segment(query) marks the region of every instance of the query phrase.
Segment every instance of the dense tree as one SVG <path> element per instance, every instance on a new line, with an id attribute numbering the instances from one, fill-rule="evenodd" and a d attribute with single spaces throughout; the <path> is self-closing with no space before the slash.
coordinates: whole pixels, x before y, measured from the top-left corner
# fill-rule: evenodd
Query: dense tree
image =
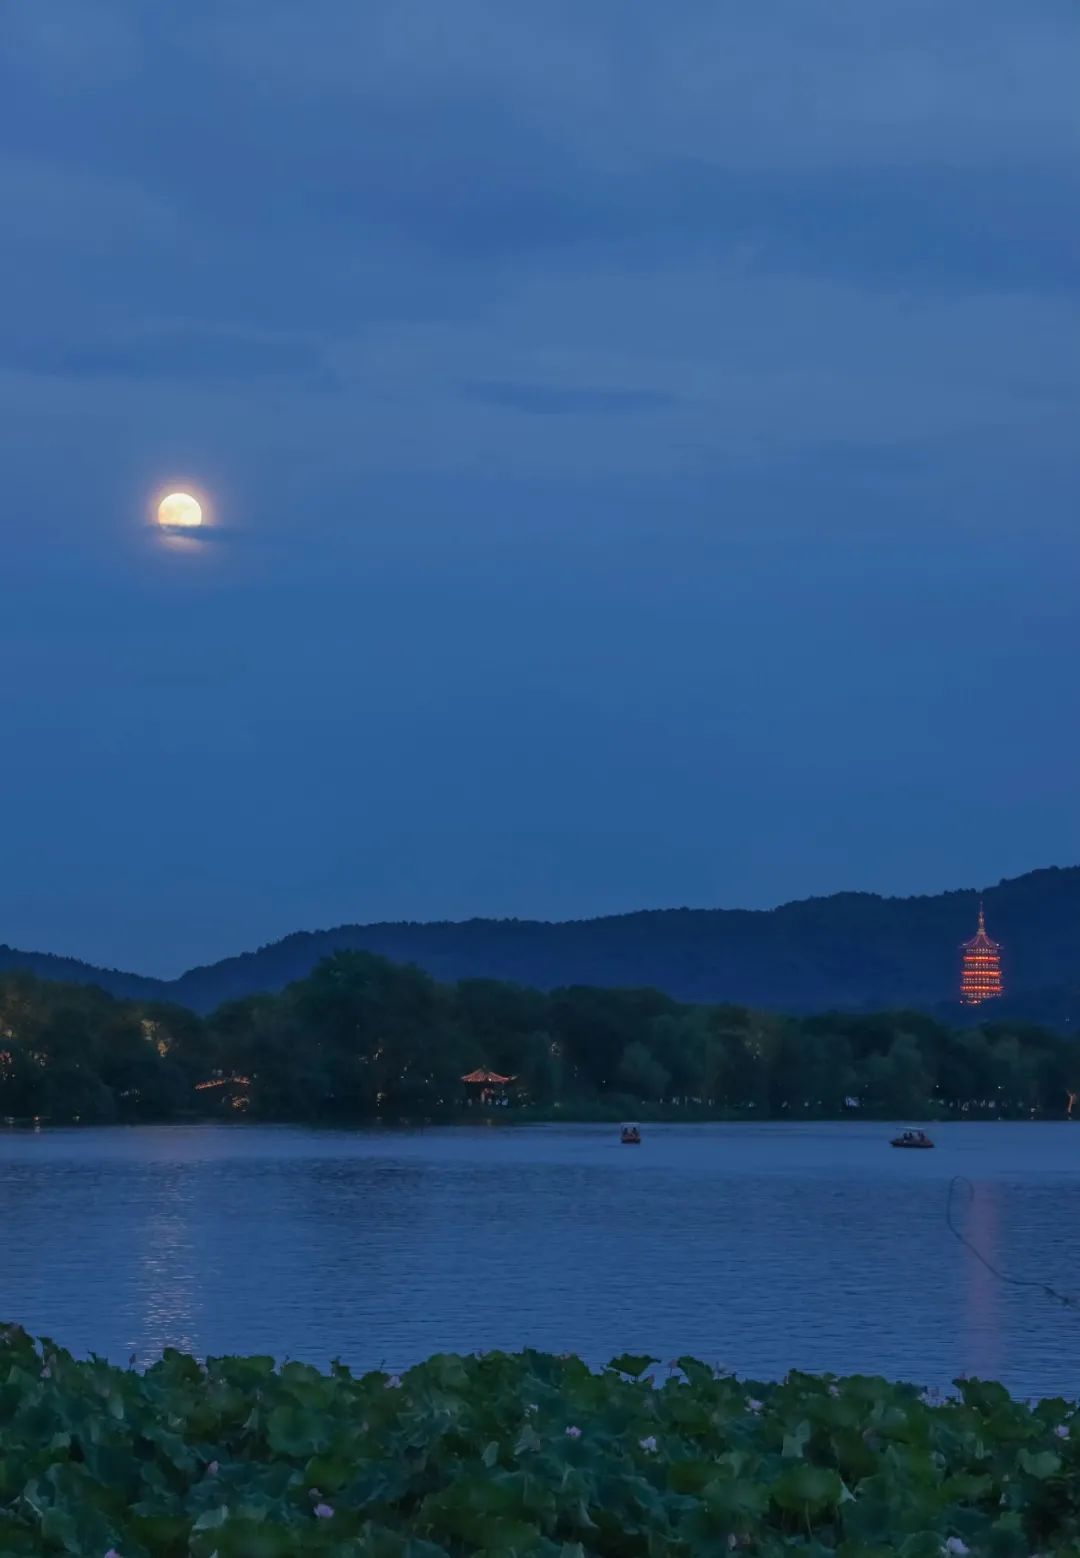
<path id="1" fill-rule="evenodd" d="M 230 1002 L 206 1019 L 171 1004 L 118 1000 L 93 987 L 53 984 L 23 973 L 0 977 L 0 1117 L 100 1123 L 218 1116 L 233 1119 L 356 1121 L 447 1118 L 481 1105 L 478 1090 L 465 1087 L 462 1075 L 480 1067 L 514 1078 L 508 1093 L 517 1104 L 555 1113 L 654 1110 L 778 1118 L 833 1117 L 855 1107 L 875 1116 L 1062 1117 L 1080 1086 L 1080 1050 L 1073 1040 L 1018 1022 L 955 1030 L 919 1013 L 823 1014 L 796 1019 L 734 1006 L 683 1005 L 656 991 L 570 987 L 549 994 L 487 979 L 442 985 L 414 966 L 394 964 L 367 952 L 342 952 L 282 992 Z"/>

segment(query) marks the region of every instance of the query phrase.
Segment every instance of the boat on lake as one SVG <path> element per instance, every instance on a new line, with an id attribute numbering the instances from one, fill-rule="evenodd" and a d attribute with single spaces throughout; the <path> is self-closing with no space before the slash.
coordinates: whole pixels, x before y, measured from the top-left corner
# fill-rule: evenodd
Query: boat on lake
<path id="1" fill-rule="evenodd" d="M 634 1144 L 640 1144 L 641 1140 L 641 1135 L 638 1125 L 634 1123 L 625 1123 L 621 1126 L 620 1135 L 621 1143 L 625 1145 Z"/>
<path id="2" fill-rule="evenodd" d="M 920 1129 L 906 1129 L 897 1137 L 892 1139 L 891 1145 L 895 1148 L 927 1150 L 934 1148 L 934 1142 Z"/>

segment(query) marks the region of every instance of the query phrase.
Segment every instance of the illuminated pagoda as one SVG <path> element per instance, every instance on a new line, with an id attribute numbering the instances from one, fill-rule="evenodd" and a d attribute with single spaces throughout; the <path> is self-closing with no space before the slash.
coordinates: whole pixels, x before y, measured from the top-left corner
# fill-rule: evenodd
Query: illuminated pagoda
<path id="1" fill-rule="evenodd" d="M 989 937 L 986 931 L 983 906 L 980 901 L 977 934 L 964 943 L 960 996 L 962 1004 L 974 1006 L 991 999 L 1000 998 L 1004 992 L 1001 970 L 1000 945 Z"/>

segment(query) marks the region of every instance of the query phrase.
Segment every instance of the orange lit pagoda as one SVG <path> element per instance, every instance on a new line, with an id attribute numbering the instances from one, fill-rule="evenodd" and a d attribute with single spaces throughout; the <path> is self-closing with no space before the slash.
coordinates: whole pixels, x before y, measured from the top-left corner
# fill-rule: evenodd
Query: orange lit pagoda
<path id="1" fill-rule="evenodd" d="M 966 1005 L 978 1005 L 987 1000 L 1001 997 L 1004 992 L 1001 970 L 1000 945 L 989 937 L 986 931 L 983 906 L 980 901 L 977 932 L 975 936 L 963 944 L 963 960 L 960 996 L 961 1002 Z"/>

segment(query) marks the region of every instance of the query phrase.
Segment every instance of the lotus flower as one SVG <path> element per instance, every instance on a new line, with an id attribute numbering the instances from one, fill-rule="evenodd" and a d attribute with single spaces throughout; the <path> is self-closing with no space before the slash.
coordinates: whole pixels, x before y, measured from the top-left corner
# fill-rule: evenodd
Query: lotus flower
<path id="1" fill-rule="evenodd" d="M 951 1555 L 955 1555 L 955 1558 L 961 1558 L 970 1553 L 970 1549 L 966 1543 L 959 1537 L 951 1537 L 947 1539 L 944 1548 L 944 1553 Z"/>
<path id="2" fill-rule="evenodd" d="M 570 1425 L 565 1430 L 566 1436 L 572 1439 L 579 1439 L 582 1434 L 582 1430 L 577 1425 Z"/>
<path id="3" fill-rule="evenodd" d="M 313 1512 L 316 1518 L 323 1519 L 328 1519 L 334 1517 L 334 1511 L 333 1507 L 323 1502 L 321 1502 L 315 1505 Z"/>
<path id="4" fill-rule="evenodd" d="M 640 1448 L 647 1453 L 652 1454 L 657 1453 L 657 1439 L 653 1436 L 647 1436 L 639 1441 Z"/>

